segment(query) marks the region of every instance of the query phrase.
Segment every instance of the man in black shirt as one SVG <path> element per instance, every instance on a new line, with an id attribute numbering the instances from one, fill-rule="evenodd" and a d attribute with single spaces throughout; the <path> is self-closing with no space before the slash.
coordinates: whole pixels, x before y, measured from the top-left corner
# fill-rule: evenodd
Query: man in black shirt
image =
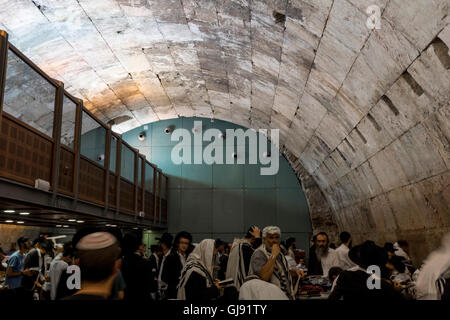
<path id="1" fill-rule="evenodd" d="M 186 263 L 187 258 L 188 254 L 188 250 L 192 241 L 192 235 L 186 231 L 182 231 L 177 234 L 174 241 L 174 244 L 169 255 L 167 257 L 165 262 L 165 266 L 161 276 L 162 281 L 167 282 L 167 299 L 177 299 L 177 287 L 182 270 Z"/>
<path id="2" fill-rule="evenodd" d="M 367 241 L 360 245 L 353 248 L 349 251 L 349 257 L 357 266 L 345 271 L 341 272 L 336 279 L 336 283 L 328 299 L 331 300 L 337 300 L 341 299 L 350 301 L 359 300 L 371 301 L 375 300 L 379 301 L 382 300 L 386 301 L 391 300 L 404 300 L 401 293 L 402 287 L 398 284 L 383 277 L 386 273 L 387 253 L 383 248 L 379 247 L 372 241 Z M 371 274 L 366 270 L 372 266 L 377 266 L 380 270 L 380 275 Z M 379 286 L 374 285 L 378 280 Z M 373 286 L 369 286 L 369 284 L 374 284 Z"/>
<path id="3" fill-rule="evenodd" d="M 152 270 L 150 263 L 150 261 L 142 257 L 139 247 L 141 243 L 137 236 L 137 235 L 129 233 L 125 235 L 122 242 L 123 254 L 122 274 L 126 284 L 125 293 L 125 300 L 143 301 L 147 301 L 151 300 Z"/>
<path id="4" fill-rule="evenodd" d="M 157 300 L 158 284 L 158 277 L 160 261 L 160 256 L 162 253 L 160 246 L 156 245 L 151 245 L 150 249 L 152 254 L 151 255 L 148 260 L 149 260 L 149 264 L 151 269 L 151 281 L 150 292 L 153 300 Z"/>

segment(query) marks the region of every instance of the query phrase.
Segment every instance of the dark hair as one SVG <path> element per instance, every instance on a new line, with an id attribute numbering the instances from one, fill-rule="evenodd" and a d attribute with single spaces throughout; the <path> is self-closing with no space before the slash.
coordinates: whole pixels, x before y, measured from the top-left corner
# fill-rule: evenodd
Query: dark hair
<path id="1" fill-rule="evenodd" d="M 28 240 L 27 238 L 21 237 L 17 240 L 17 243 L 20 251 L 21 247 L 22 249 L 22 244 L 26 243 Z"/>
<path id="2" fill-rule="evenodd" d="M 151 244 L 150 249 L 152 253 L 157 253 L 155 252 L 161 251 L 160 247 L 157 245 L 152 245 Z"/>
<path id="3" fill-rule="evenodd" d="M 296 242 L 296 239 L 293 237 L 291 237 L 287 239 L 286 242 L 286 248 L 289 248 L 292 244 Z"/>
<path id="4" fill-rule="evenodd" d="M 138 249 L 141 244 L 141 242 L 135 234 L 131 233 L 126 233 L 122 239 L 122 247 L 124 255 L 131 254 L 132 254 Z"/>
<path id="5" fill-rule="evenodd" d="M 351 237 L 350 233 L 346 232 L 347 231 L 342 231 L 344 232 L 341 232 L 339 237 L 341 242 L 343 243 L 347 243 Z"/>
<path id="6" fill-rule="evenodd" d="M 221 246 L 226 244 L 225 242 L 218 238 L 218 239 L 215 240 L 215 248 L 219 248 Z"/>
<path id="7" fill-rule="evenodd" d="M 252 229 L 256 226 L 251 226 L 247 231 L 247 232 L 245 236 L 246 239 L 250 239 L 254 236 L 250 233 L 254 230 Z M 260 229 L 260 233 L 261 235 L 261 231 Z"/>
<path id="8" fill-rule="evenodd" d="M 169 233 L 165 232 L 167 233 L 163 233 L 161 237 L 156 239 L 160 241 L 161 244 L 165 244 L 168 248 L 171 248 L 173 243 L 173 236 Z"/>
<path id="9" fill-rule="evenodd" d="M 403 262 L 403 258 L 399 256 L 393 256 L 389 261 L 394 267 L 398 272 L 403 273 L 404 273 L 406 268 L 404 263 Z"/>
<path id="10" fill-rule="evenodd" d="M 322 235 L 326 236 L 327 241 L 327 245 L 329 242 L 329 238 L 326 232 L 319 232 L 314 238 L 316 243 L 317 239 L 317 237 L 320 235 Z"/>
<path id="11" fill-rule="evenodd" d="M 333 276 L 337 276 L 344 270 L 339 267 L 333 267 L 329 269 L 328 275 L 328 279 L 331 281 L 333 280 Z"/>
<path id="12" fill-rule="evenodd" d="M 181 231 L 175 236 L 174 245 L 174 246 L 178 247 L 179 243 L 182 237 L 183 238 L 188 239 L 191 244 L 192 240 L 192 236 L 189 232 L 185 231 Z"/>
<path id="13" fill-rule="evenodd" d="M 32 243 L 34 247 L 37 243 L 38 244 L 42 246 L 47 240 L 46 239 L 42 237 L 40 237 L 36 238 Z"/>
<path id="14" fill-rule="evenodd" d="M 408 247 L 409 245 L 407 241 L 405 240 L 400 240 L 398 241 L 397 242 L 399 247 Z"/>

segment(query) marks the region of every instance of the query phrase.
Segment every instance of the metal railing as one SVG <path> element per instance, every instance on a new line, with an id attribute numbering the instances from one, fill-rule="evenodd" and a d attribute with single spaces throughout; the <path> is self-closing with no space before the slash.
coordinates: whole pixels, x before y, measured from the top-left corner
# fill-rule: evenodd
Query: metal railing
<path id="1" fill-rule="evenodd" d="M 163 224 L 167 222 L 168 176 L 122 139 L 121 135 L 114 133 L 109 126 L 105 124 L 83 106 L 83 101 L 74 97 L 65 90 L 62 82 L 53 79 L 44 72 L 8 41 L 8 34 L 0 29 L 0 178 L 28 185 L 35 186 L 39 181 L 50 184 L 49 190 L 54 196 L 63 195 L 70 197 L 75 201 L 81 201 L 101 206 L 108 210 L 133 215 L 138 218 L 149 219 L 154 223 Z M 15 59 L 14 62 L 23 63 L 36 73 L 31 76 L 20 74 L 21 69 L 15 70 L 15 76 L 28 80 L 39 75 L 39 81 L 44 79 L 50 91 L 55 89 L 53 108 L 46 117 L 42 116 L 34 122 L 13 115 L 16 101 L 23 102 L 25 98 L 21 99 L 17 95 L 17 91 L 24 90 L 19 94 L 27 95 L 31 102 L 39 100 L 39 97 L 33 97 L 26 90 L 33 91 L 33 85 L 17 85 L 17 88 L 9 89 L 7 96 L 4 89 L 8 84 L 8 55 Z M 70 144 L 61 139 L 63 120 L 63 109 L 72 103 L 75 111 L 73 122 L 73 140 Z M 99 146 L 95 149 L 98 159 L 92 156 L 90 149 L 85 147 L 90 141 L 86 134 L 100 132 L 95 137 Z M 82 133 L 83 119 L 87 120 L 96 127 L 92 130 Z M 132 158 L 132 163 L 122 164 L 125 149 Z M 47 119 L 45 123 L 51 130 L 39 130 L 43 117 Z M 25 103 L 27 111 L 20 114 L 33 114 L 35 110 Z M 8 103 L 9 113 L 5 109 L 5 97 L 13 97 Z M 124 172 L 132 166 L 132 170 L 126 177 Z M 40 86 L 36 86 L 35 91 L 41 90 Z"/>

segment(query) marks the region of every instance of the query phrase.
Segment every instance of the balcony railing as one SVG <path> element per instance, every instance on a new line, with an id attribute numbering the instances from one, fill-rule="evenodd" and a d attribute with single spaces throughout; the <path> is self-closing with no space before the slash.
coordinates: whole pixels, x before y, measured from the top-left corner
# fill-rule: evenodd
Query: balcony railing
<path id="1" fill-rule="evenodd" d="M 62 82 L 52 79 L 9 42 L 7 33 L 0 30 L 0 178 L 34 187 L 39 180 L 49 184 L 49 191 L 56 195 L 64 195 L 74 199 L 101 206 L 108 210 L 143 217 L 153 223 L 163 224 L 167 222 L 168 176 L 127 143 L 83 106 L 83 101 L 74 97 L 65 90 Z"/>

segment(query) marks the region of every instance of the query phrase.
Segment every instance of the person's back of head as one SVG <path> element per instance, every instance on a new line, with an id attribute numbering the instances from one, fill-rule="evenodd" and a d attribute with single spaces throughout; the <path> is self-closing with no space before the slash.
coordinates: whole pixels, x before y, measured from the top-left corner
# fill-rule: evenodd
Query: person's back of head
<path id="1" fill-rule="evenodd" d="M 333 282 L 337 277 L 343 270 L 339 267 L 331 267 L 329 270 L 328 274 L 328 278 L 330 282 Z"/>
<path id="2" fill-rule="evenodd" d="M 84 282 L 84 281 L 94 283 L 103 282 L 114 276 L 118 272 L 117 263 L 120 258 L 121 249 L 117 240 L 111 233 L 100 231 L 82 236 L 78 241 L 74 243 L 75 249 L 75 256 L 78 261 L 78 265 L 80 269 L 81 277 L 81 281 Z"/>
<path id="3" fill-rule="evenodd" d="M 341 242 L 341 243 L 345 244 L 349 241 L 351 237 L 350 233 L 349 233 L 345 231 L 344 231 L 342 232 L 341 232 L 339 237 Z"/>
<path id="4" fill-rule="evenodd" d="M 160 251 L 160 247 L 157 245 L 151 245 L 150 248 L 150 250 L 152 253 L 153 254 L 159 253 L 157 252 Z"/>
<path id="5" fill-rule="evenodd" d="M 293 237 L 291 237 L 287 239 L 286 242 L 286 248 L 289 249 L 292 245 L 296 243 L 296 239 Z"/>

